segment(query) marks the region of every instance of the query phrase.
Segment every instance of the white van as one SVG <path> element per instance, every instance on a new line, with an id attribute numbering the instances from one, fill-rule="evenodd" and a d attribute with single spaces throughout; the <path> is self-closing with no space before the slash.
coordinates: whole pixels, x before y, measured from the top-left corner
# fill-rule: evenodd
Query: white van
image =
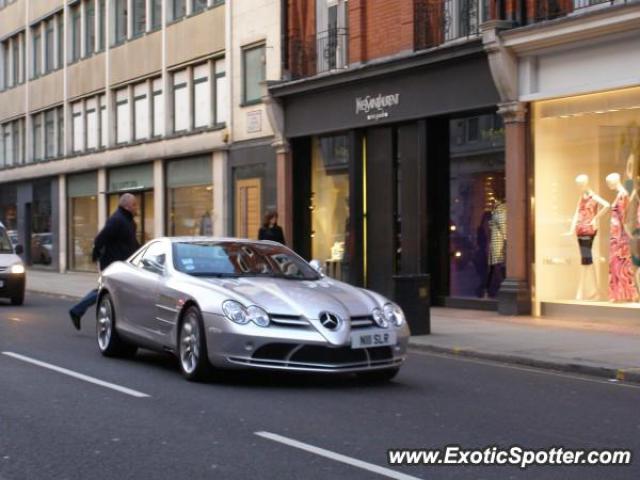
<path id="1" fill-rule="evenodd" d="M 23 253 L 23 247 L 12 243 L 4 225 L 0 222 L 0 298 L 10 298 L 12 305 L 22 305 L 24 301 L 25 291 L 25 283 L 26 277 L 24 264 L 18 255 Z"/>

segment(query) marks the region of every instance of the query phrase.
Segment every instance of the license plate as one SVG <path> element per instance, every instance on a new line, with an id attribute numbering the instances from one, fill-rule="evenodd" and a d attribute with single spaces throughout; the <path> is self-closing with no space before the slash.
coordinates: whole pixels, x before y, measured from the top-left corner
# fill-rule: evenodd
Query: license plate
<path id="1" fill-rule="evenodd" d="M 397 341 L 396 332 L 392 331 L 377 330 L 373 331 L 358 333 L 352 333 L 351 340 L 351 348 L 356 349 L 383 346 L 395 345 Z"/>

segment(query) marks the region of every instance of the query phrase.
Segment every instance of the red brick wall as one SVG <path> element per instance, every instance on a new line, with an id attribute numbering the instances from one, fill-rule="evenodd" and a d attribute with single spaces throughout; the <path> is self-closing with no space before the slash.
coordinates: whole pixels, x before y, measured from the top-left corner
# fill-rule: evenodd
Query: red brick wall
<path id="1" fill-rule="evenodd" d="M 399 52 L 414 49 L 414 4 L 416 0 L 349 0 L 349 63 L 365 62 L 373 59 L 392 55 Z"/>

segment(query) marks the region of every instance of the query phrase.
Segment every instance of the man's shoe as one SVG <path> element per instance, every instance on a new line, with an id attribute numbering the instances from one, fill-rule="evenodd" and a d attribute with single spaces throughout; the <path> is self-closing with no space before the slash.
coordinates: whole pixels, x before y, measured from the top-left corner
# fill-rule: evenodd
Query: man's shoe
<path id="1" fill-rule="evenodd" d="M 72 323 L 76 330 L 80 330 L 81 328 L 81 317 L 76 314 L 72 311 L 68 311 L 71 318 Z"/>

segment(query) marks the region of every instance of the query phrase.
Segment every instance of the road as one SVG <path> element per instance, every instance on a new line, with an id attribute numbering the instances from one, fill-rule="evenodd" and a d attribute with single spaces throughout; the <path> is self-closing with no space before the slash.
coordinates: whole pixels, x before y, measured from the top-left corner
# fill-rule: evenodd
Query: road
<path id="1" fill-rule="evenodd" d="M 392 478 L 449 479 L 640 479 L 640 387 L 443 356 L 412 353 L 396 380 L 386 385 L 362 385 L 347 377 L 293 376 L 260 372 L 233 374 L 217 382 L 194 384 L 182 380 L 176 362 L 168 356 L 142 351 L 129 360 L 103 359 L 95 346 L 93 317 L 87 314 L 82 332 L 75 332 L 66 315 L 70 300 L 32 294 L 23 308 L 0 304 L 0 351 L 23 357 L 0 354 L 0 480 L 39 479 L 377 479 Z M 457 443 L 465 448 L 520 445 L 529 448 L 560 446 L 568 448 L 630 448 L 637 454 L 632 466 L 535 466 L 522 470 L 514 466 L 390 466 L 387 462 L 388 448 L 438 448 Z M 51 369 L 49 365 L 87 376 L 79 378 Z M 46 364 L 38 365 L 23 360 L 31 358 Z"/>

